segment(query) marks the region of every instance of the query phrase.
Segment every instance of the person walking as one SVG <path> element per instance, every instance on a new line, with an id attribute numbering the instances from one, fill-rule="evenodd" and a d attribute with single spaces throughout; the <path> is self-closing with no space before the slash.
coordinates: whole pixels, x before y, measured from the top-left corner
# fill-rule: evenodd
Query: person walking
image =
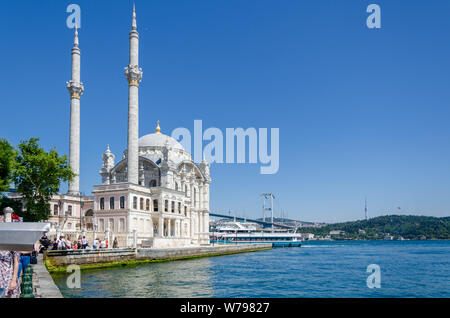
<path id="1" fill-rule="evenodd" d="M 18 281 L 18 277 L 19 261 L 20 253 L 13 252 L 9 251 L 0 251 L 0 290 L 2 290 L 3 296 L 5 298 L 17 298 L 20 294 L 20 285 Z"/>

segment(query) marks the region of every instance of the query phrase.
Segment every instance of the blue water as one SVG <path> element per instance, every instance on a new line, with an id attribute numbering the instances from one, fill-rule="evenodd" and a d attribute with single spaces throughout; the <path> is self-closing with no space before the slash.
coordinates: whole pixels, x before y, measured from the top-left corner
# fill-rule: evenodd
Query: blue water
<path id="1" fill-rule="evenodd" d="M 139 265 L 135 267 L 83 271 L 81 278 L 81 289 L 70 289 L 66 287 L 67 276 L 55 276 L 55 281 L 65 297 L 322 297 L 450 297 L 450 241 L 367 241 L 335 242 L 307 242 L 300 248 L 283 248 L 258 252 L 191 260 Z M 368 288 L 366 281 L 370 274 L 365 271 L 370 264 L 380 265 L 381 288 Z"/>

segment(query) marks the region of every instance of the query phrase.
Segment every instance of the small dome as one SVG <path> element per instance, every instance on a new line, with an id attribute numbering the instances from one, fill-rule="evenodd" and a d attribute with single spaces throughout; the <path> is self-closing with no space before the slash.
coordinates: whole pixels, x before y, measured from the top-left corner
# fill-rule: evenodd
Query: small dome
<path id="1" fill-rule="evenodd" d="M 139 138 L 139 147 L 161 147 L 165 146 L 167 139 L 167 142 L 170 148 L 179 149 L 185 151 L 185 150 L 182 145 L 173 138 L 167 135 L 160 133 L 152 133 L 154 134 L 149 134 Z"/>

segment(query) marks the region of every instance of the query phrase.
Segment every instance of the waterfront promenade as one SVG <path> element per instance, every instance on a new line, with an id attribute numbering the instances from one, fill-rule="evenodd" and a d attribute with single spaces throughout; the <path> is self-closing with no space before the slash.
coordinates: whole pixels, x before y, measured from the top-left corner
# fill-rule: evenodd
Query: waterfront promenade
<path id="1" fill-rule="evenodd" d="M 163 249 L 151 248 L 140 248 L 98 249 L 76 250 L 66 250 L 46 251 L 44 255 L 44 262 L 49 272 L 64 272 L 69 265 L 78 265 L 82 269 L 106 268 L 109 267 L 126 266 L 143 263 L 159 262 L 190 259 L 234 254 L 251 252 L 271 249 L 273 244 L 263 243 L 253 243 L 251 244 L 228 244 L 209 246 L 198 246 L 183 248 L 167 248 Z"/>

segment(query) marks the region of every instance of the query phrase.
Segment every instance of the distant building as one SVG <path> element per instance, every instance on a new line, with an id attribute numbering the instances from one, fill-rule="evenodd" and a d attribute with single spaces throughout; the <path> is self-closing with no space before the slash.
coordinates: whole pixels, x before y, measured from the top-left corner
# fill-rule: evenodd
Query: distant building
<path id="1" fill-rule="evenodd" d="M 333 230 L 329 232 L 330 236 L 337 235 L 341 235 L 345 234 L 345 231 L 339 230 Z"/>
<path id="2" fill-rule="evenodd" d="M 314 234 L 310 233 L 300 233 L 302 239 L 307 240 L 315 239 L 314 238 Z"/>
<path id="3" fill-rule="evenodd" d="M 362 229 L 359 229 L 358 232 L 360 234 L 366 234 L 366 231 Z"/>
<path id="4" fill-rule="evenodd" d="M 389 234 L 385 236 L 384 239 L 385 240 L 394 240 L 394 236 L 393 236 Z"/>

